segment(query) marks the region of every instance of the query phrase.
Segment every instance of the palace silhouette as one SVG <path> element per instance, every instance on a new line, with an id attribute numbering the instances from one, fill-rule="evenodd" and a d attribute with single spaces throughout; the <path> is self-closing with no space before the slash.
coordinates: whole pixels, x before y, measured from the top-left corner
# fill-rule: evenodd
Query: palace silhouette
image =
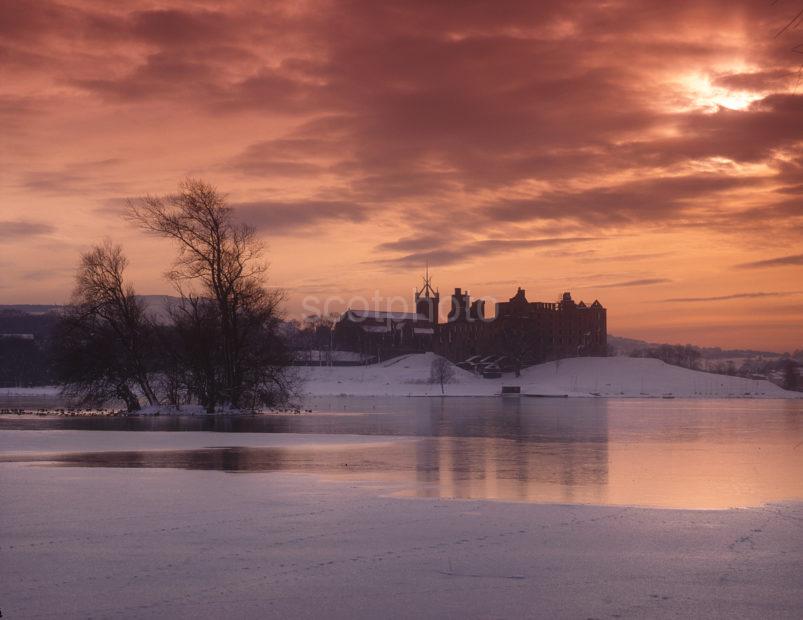
<path id="1" fill-rule="evenodd" d="M 334 334 L 337 349 L 360 352 L 365 355 L 382 359 L 413 352 L 433 351 L 455 362 L 461 362 L 473 356 L 507 356 L 518 368 L 557 359 L 580 356 L 605 356 L 607 352 L 606 310 L 596 299 L 589 306 L 581 301 L 577 304 L 567 291 L 558 302 L 529 301 L 522 287 L 507 301 L 497 303 L 493 315 L 487 316 L 484 302 L 481 298 L 472 302 L 468 291 L 456 287 L 451 297 L 451 306 L 445 322 L 440 321 L 440 292 L 434 288 L 427 268 L 423 280 L 423 287 L 414 294 L 415 312 L 403 312 L 347 309 L 336 324 Z"/>

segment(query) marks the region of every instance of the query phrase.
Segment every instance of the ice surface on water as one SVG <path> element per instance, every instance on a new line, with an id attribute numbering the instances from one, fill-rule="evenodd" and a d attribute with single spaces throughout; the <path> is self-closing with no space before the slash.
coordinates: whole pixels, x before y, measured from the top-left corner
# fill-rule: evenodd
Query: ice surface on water
<path id="1" fill-rule="evenodd" d="M 20 418 L 13 416 L 0 419 L 0 461 L 45 460 L 73 466 L 145 468 L 215 469 L 231 472 L 300 472 L 351 480 L 370 480 L 398 485 L 396 492 L 410 495 L 543 502 L 657 506 L 680 508 L 724 508 L 803 499 L 803 403 L 797 401 L 569 400 L 407 399 L 319 399 L 314 414 L 239 418 L 81 419 Z M 125 429 L 87 432 L 54 429 Z M 33 432 L 25 428 L 52 429 Z"/>

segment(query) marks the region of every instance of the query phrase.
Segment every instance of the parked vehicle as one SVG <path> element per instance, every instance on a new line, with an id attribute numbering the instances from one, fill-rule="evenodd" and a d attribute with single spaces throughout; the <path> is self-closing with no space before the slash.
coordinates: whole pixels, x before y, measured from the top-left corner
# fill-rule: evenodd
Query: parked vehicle
<path id="1" fill-rule="evenodd" d="M 503 373 L 509 373 L 515 371 L 515 364 L 513 360 L 508 356 L 503 355 L 497 360 L 495 362 L 500 368 Z"/>
<path id="2" fill-rule="evenodd" d="M 456 364 L 458 367 L 471 372 L 477 372 L 476 363 L 483 357 L 479 355 L 475 355 L 470 357 L 463 361 Z"/>
<path id="3" fill-rule="evenodd" d="M 472 356 L 463 361 L 456 364 L 460 368 L 485 376 L 486 370 L 490 371 L 490 373 L 507 373 L 515 371 L 515 365 L 512 359 L 506 355 L 493 354 L 485 356 L 479 355 Z"/>
<path id="4" fill-rule="evenodd" d="M 489 363 L 484 366 L 481 373 L 484 378 L 499 378 L 502 376 L 502 372 L 500 368 L 497 364 L 493 363 Z"/>
<path id="5" fill-rule="evenodd" d="M 497 359 L 502 356 L 496 355 L 490 355 L 484 357 L 477 362 L 476 363 L 477 369 L 481 374 L 487 365 L 495 363 Z"/>

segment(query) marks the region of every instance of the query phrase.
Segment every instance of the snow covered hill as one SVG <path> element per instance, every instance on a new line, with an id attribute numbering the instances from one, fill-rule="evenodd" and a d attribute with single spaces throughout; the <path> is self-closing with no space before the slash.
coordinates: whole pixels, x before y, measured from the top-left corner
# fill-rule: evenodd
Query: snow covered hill
<path id="1" fill-rule="evenodd" d="M 620 357 L 604 358 L 572 358 L 528 368 L 522 375 L 523 385 L 522 391 L 536 392 L 540 389 L 554 389 L 570 395 L 638 396 L 714 397 L 745 397 L 798 398 L 803 397 L 802 393 L 789 392 L 765 380 L 754 380 L 691 370 L 667 364 L 657 359 Z"/>
<path id="2" fill-rule="evenodd" d="M 668 365 L 656 359 L 617 357 L 604 358 L 572 358 L 526 368 L 518 379 L 511 374 L 499 379 L 485 379 L 456 367 L 454 380 L 446 386 L 446 396 L 489 396 L 499 394 L 502 386 L 520 386 L 522 394 L 546 396 L 677 397 L 708 398 L 737 397 L 770 398 L 802 398 L 803 394 L 785 391 L 772 383 L 695 371 Z M 437 396 L 441 394 L 440 385 L 429 384 L 430 366 L 436 355 L 428 353 L 399 357 L 377 365 L 357 367 L 320 367 L 304 368 L 301 373 L 305 380 L 304 390 L 308 395 L 423 396 Z"/>

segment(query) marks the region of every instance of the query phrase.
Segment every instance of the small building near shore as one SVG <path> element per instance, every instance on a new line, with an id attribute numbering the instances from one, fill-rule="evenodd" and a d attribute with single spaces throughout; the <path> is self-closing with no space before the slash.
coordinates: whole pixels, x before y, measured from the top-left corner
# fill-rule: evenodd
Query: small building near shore
<path id="1" fill-rule="evenodd" d="M 433 323 L 425 314 L 400 312 L 348 309 L 334 327 L 334 338 L 337 349 L 353 351 L 369 356 L 375 356 L 380 360 L 399 354 L 431 351 L 435 331 Z"/>

